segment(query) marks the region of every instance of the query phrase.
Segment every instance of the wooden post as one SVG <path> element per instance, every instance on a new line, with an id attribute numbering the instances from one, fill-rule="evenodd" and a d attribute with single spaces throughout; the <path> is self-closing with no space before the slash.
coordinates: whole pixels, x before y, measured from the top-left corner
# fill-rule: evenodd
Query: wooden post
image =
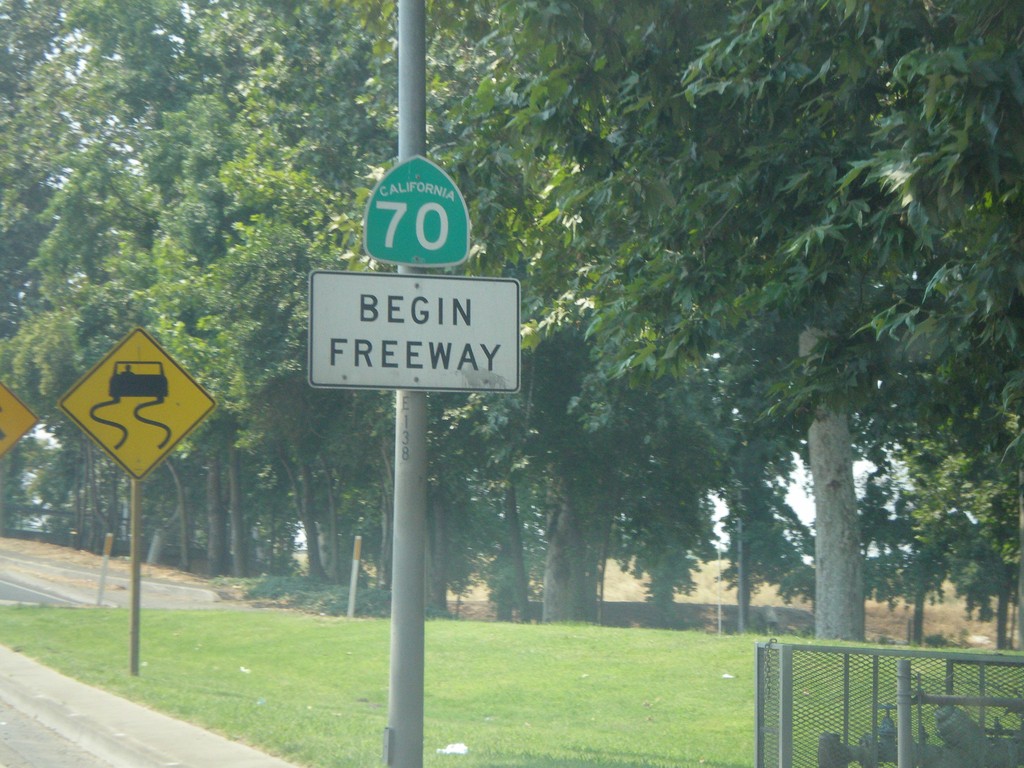
<path id="1" fill-rule="evenodd" d="M 98 607 L 102 605 L 105 589 L 105 584 L 114 537 L 112 533 L 108 532 L 105 536 L 100 578 L 99 582 L 97 602 Z"/>
<path id="2" fill-rule="evenodd" d="M 355 613 L 357 582 L 361 555 L 361 536 L 356 536 L 354 544 L 350 581 L 347 614 L 348 618 L 353 618 Z"/>

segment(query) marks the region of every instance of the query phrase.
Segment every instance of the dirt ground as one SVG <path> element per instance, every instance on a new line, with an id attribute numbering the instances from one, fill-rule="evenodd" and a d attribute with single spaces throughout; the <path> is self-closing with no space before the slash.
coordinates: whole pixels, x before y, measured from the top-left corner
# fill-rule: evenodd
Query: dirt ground
<path id="1" fill-rule="evenodd" d="M 10 538 L 0 538 L 0 552 L 7 550 L 26 556 L 42 558 L 55 563 L 88 568 L 98 567 L 102 562 L 102 557 L 88 552 L 34 541 Z M 180 583 L 187 586 L 208 587 L 210 582 L 198 576 L 170 567 L 143 563 L 142 568 L 142 576 L 149 578 L 153 578 Z M 111 557 L 108 566 L 109 572 L 128 576 L 130 569 L 130 563 L 127 557 Z"/>
<path id="2" fill-rule="evenodd" d="M 80 599 L 85 595 L 95 595 L 103 558 L 90 552 L 28 540 L 0 537 L 0 568 L 35 586 L 63 588 Z M 200 576 L 171 567 L 141 563 L 141 577 L 149 583 L 161 583 L 194 589 L 173 591 L 163 590 L 144 590 L 143 603 L 151 607 L 178 608 L 196 607 L 209 608 L 213 607 L 247 609 L 254 606 L 243 599 L 242 587 L 219 581 L 215 583 Z M 105 597 L 109 604 L 122 604 L 128 599 L 128 585 L 130 578 L 130 560 L 126 557 L 113 556 L 108 561 Z M 40 569 L 28 561 L 36 560 L 46 565 Z M 5 562 L 5 554 L 15 560 Z M 216 593 L 212 603 L 210 593 Z"/>
<path id="3" fill-rule="evenodd" d="M 644 582 L 621 570 L 615 562 L 609 562 L 606 572 L 605 601 L 601 607 L 600 623 L 612 626 L 667 626 L 717 632 L 719 624 L 719 605 L 721 605 L 721 624 L 723 632 L 735 632 L 737 622 L 736 591 L 718 583 L 719 563 L 706 562 L 694 576 L 696 587 L 690 595 L 678 596 L 669 616 L 659 616 L 652 605 L 647 603 Z M 995 623 L 967 619 L 962 601 L 950 598 L 944 602 L 926 606 L 924 635 L 938 645 L 980 648 L 995 648 Z M 785 603 L 772 588 L 758 590 L 753 596 L 748 631 L 767 636 L 787 634 L 813 636 L 813 607 L 809 602 Z M 908 606 L 897 606 L 891 609 L 887 604 L 868 601 L 865 606 L 866 639 L 871 642 L 900 644 L 908 641 L 908 625 L 913 613 Z M 494 620 L 494 612 L 484 589 L 476 589 L 461 598 L 450 594 L 449 604 L 451 612 L 467 619 Z M 945 593 L 952 596 L 955 592 L 949 585 Z"/>

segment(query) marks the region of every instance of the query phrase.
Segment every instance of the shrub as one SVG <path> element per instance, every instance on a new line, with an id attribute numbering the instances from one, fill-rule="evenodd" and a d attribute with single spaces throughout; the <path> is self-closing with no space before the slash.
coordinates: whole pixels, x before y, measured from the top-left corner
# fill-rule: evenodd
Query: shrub
<path id="1" fill-rule="evenodd" d="M 245 580 L 242 585 L 246 599 L 310 613 L 338 616 L 346 615 L 348 607 L 348 585 L 338 585 L 301 576 L 268 576 Z M 390 613 L 390 591 L 366 587 L 357 590 L 356 611 L 357 616 L 387 617 Z"/>

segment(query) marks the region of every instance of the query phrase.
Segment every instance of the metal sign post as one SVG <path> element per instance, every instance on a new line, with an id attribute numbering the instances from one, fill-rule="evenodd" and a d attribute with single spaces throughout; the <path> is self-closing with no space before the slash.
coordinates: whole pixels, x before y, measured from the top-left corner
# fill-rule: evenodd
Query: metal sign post
<path id="1" fill-rule="evenodd" d="M 141 567 L 141 491 L 139 479 L 132 477 L 130 483 L 130 612 L 130 675 L 139 676 L 140 661 Z"/>
<path id="2" fill-rule="evenodd" d="M 141 480 L 171 452 L 215 407 L 214 399 L 143 329 L 137 328 L 125 337 L 63 396 L 59 407 L 131 477 L 130 526 L 131 550 L 130 671 L 133 676 L 139 675 L 139 648 L 141 593 Z"/>
<path id="3" fill-rule="evenodd" d="M 427 490 L 427 391 L 518 392 L 520 371 L 519 284 L 514 280 L 427 276 L 425 268 L 455 266 L 469 255 L 470 221 L 465 201 L 451 177 L 424 156 L 426 140 L 425 0 L 398 0 L 398 92 L 399 118 L 398 163 L 372 193 L 364 218 L 364 248 L 373 259 L 398 265 L 398 274 L 315 271 L 310 275 L 309 385 L 328 388 L 381 388 L 396 389 L 391 631 L 388 718 L 383 741 L 383 762 L 397 768 L 422 768 L 424 740 L 424 651 Z"/>
<path id="4" fill-rule="evenodd" d="M 387 744 L 385 751 L 386 763 L 397 768 L 421 768 L 423 757 L 424 683 L 425 654 L 424 650 L 426 501 L 427 454 L 426 449 L 426 393 L 400 389 L 396 394 L 396 430 L 392 597 L 392 613 Z"/>
<path id="5" fill-rule="evenodd" d="M 421 768 L 423 763 L 425 575 L 425 555 L 427 472 L 427 404 L 425 391 L 397 390 L 396 395 L 394 522 L 392 592 L 392 613 L 388 717 L 384 748 L 384 763 L 397 768 Z M 398 150 L 400 162 L 426 153 L 426 44 L 424 0 L 398 0 L 399 127 Z M 399 274 L 419 274 L 417 267 L 399 266 Z"/>

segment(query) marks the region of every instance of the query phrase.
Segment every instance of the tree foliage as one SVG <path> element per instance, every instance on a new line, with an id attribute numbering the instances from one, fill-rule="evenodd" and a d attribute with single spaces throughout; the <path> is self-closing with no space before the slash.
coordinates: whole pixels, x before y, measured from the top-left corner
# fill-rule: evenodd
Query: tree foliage
<path id="1" fill-rule="evenodd" d="M 742 607 L 757 582 L 780 583 L 788 596 L 807 592 L 808 531 L 784 502 L 784 481 L 813 421 L 827 413 L 851 424 L 858 454 L 878 459 L 918 443 L 922 429 L 951 432 L 950 411 L 971 414 L 978 446 L 1006 448 L 1024 393 L 1021 168 L 1024 150 L 1023 10 L 1010 0 L 944 2 L 599 0 L 437 2 L 430 3 L 428 138 L 432 157 L 450 170 L 470 204 L 475 236 L 470 272 L 515 276 L 523 282 L 524 389 L 519 395 L 436 397 L 431 424 L 431 592 L 434 603 L 487 577 L 505 615 L 528 616 L 538 580 L 551 618 L 590 618 L 609 557 L 649 576 L 651 599 L 663 607 L 688 586 L 691 564 L 711 548 L 711 494 L 725 501 Z M 204 551 L 207 570 L 270 568 L 287 570 L 298 529 L 310 545 L 309 572 L 339 578 L 340 542 L 358 532 L 372 545 L 380 585 L 387 583 L 390 512 L 390 405 L 379 393 L 315 392 L 305 382 L 307 274 L 317 268 L 379 269 L 360 254 L 362 205 L 396 151 L 394 3 L 223 2 L 0 1 L 0 375 L 43 415 L 52 442 L 25 448 L 3 496 L 70 514 L 80 532 L 112 526 L 123 484 L 53 409 L 58 397 L 130 327 L 143 324 L 219 398 L 219 411 L 150 482 L 160 485 L 152 523 L 177 536 L 183 564 Z M 1009 599 L 1005 579 L 987 584 L 969 564 L 1018 557 L 995 546 L 1009 508 L 1003 492 L 927 504 L 970 507 L 976 526 L 963 529 L 980 548 L 943 560 L 914 499 L 879 479 L 858 518 L 864 536 L 848 557 L 866 556 L 869 588 L 917 602 L 953 572 L 975 607 Z M 1007 466 L 956 463 L 955 471 L 987 488 Z M 801 356 L 797 336 L 810 328 L 820 342 Z M 913 474 L 936 478 L 937 468 L 907 460 Z M 946 444 L 949 461 L 969 453 Z"/>

